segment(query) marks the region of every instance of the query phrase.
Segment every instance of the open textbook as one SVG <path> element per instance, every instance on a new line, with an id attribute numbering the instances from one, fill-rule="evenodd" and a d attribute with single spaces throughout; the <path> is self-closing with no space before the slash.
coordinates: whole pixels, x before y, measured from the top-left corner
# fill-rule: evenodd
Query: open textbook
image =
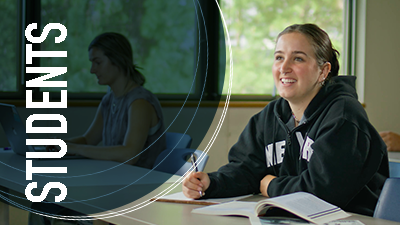
<path id="1" fill-rule="evenodd" d="M 211 215 L 236 215 L 249 217 L 251 224 L 261 224 L 259 217 L 274 216 L 284 216 L 293 215 L 310 222 L 317 224 L 324 224 L 334 220 L 345 218 L 351 216 L 338 207 L 327 202 L 309 193 L 303 192 L 294 193 L 272 198 L 267 198 L 257 202 L 241 201 L 232 201 L 214 205 L 193 209 L 192 213 Z"/>

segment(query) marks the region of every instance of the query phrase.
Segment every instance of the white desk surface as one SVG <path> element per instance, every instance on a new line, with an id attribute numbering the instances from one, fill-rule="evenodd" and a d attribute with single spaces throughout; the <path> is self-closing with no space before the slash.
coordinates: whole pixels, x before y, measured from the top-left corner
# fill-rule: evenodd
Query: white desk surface
<path id="1" fill-rule="evenodd" d="M 104 213 L 98 217 L 105 221 L 112 223 L 124 225 L 127 224 L 149 224 L 172 225 L 212 225 L 216 224 L 221 225 L 250 225 L 249 219 L 245 217 L 223 216 L 212 216 L 196 214 L 191 213 L 192 209 L 204 206 L 198 205 L 174 203 L 160 202 L 154 202 L 146 206 L 131 212 L 118 216 L 107 218 L 103 218 Z M 400 223 L 370 217 L 356 214 L 352 214 L 352 216 L 346 219 L 362 221 L 365 225 L 400 225 Z M 170 186 L 169 184 L 165 184 L 149 194 L 129 205 L 134 206 L 148 200 Z M 179 185 L 169 193 L 173 193 L 181 190 L 181 186 Z M 117 208 L 115 211 L 119 211 Z"/>
<path id="2" fill-rule="evenodd" d="M 399 162 L 400 164 L 400 152 L 388 152 L 389 161 Z"/>

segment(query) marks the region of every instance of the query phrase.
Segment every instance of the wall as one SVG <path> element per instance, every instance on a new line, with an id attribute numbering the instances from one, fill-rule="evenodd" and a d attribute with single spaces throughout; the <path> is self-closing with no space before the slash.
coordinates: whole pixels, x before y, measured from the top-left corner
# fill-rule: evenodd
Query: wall
<path id="1" fill-rule="evenodd" d="M 245 127 L 251 117 L 263 109 L 260 107 L 243 108 L 237 107 L 229 107 L 226 112 L 226 114 L 219 132 L 216 137 L 214 142 L 210 142 L 213 136 L 217 129 L 218 124 L 223 115 L 223 108 L 220 108 L 217 112 L 216 116 L 206 136 L 201 144 L 200 143 L 199 149 L 208 151 L 209 159 L 206 166 L 205 171 L 208 172 L 216 171 L 220 166 L 225 164 L 228 162 L 227 155 L 231 146 L 236 143 L 239 136 L 242 131 Z M 213 143 L 208 147 L 206 146 L 210 143 Z"/>
<path id="2" fill-rule="evenodd" d="M 400 20 L 400 13 L 397 12 L 400 7 L 400 0 L 369 0 L 367 3 L 365 58 L 365 98 L 366 110 L 371 121 L 378 131 L 388 130 L 392 130 L 400 133 L 400 103 L 399 105 L 400 75 L 399 63 L 400 57 L 400 28 L 399 24 Z"/>

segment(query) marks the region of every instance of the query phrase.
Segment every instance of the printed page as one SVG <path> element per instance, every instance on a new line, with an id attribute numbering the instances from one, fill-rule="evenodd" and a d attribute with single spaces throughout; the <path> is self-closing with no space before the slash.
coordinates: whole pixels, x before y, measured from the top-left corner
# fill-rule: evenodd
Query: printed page
<path id="1" fill-rule="evenodd" d="M 303 192 L 297 192 L 290 194 L 281 196 L 269 199 L 261 202 L 277 206 L 290 212 L 300 217 L 318 224 L 322 224 L 333 220 L 345 218 L 351 215 L 346 213 L 338 207 L 326 202 L 311 194 Z M 259 204 L 256 211 L 263 214 L 262 209 L 262 204 Z"/>

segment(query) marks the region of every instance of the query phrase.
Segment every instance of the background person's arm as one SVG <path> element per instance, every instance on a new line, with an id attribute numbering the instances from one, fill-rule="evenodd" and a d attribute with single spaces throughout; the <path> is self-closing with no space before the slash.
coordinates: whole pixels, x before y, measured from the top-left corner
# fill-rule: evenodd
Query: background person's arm
<path id="1" fill-rule="evenodd" d="M 153 106 L 147 101 L 143 99 L 136 100 L 130 105 L 128 114 L 128 128 L 122 145 L 114 146 L 96 146 L 80 144 L 68 144 L 68 151 L 69 153 L 81 155 L 89 158 L 103 160 L 110 160 L 120 162 L 124 162 L 132 158 L 127 164 L 133 164 L 137 161 L 139 157 L 134 157 L 143 150 L 144 145 L 148 135 L 149 129 L 153 126 L 157 124 L 158 120 Z M 91 144 L 96 143 L 99 139 L 96 137 L 101 136 L 100 126 L 95 118 L 95 121 L 84 136 L 87 144 Z M 100 117 L 98 114 L 96 117 Z M 103 129 L 101 124 L 101 130 Z"/>
<path id="2" fill-rule="evenodd" d="M 76 137 L 67 139 L 64 141 L 67 143 L 81 144 L 92 145 L 97 145 L 102 139 L 103 123 L 103 119 L 101 111 L 101 104 L 100 104 L 95 115 L 95 117 L 92 122 L 92 123 L 86 132 L 81 136 Z"/>
<path id="3" fill-rule="evenodd" d="M 386 132 L 381 132 L 379 133 L 386 145 L 388 151 L 400 151 L 400 135 L 394 132 L 390 131 L 384 131 Z"/>
<path id="4" fill-rule="evenodd" d="M 97 111 L 91 125 L 90 126 L 86 132 L 81 136 L 79 136 L 63 140 L 69 145 L 73 144 L 88 145 L 97 145 L 102 139 L 103 124 L 103 120 L 101 110 L 101 103 L 98 107 Z M 46 147 L 46 151 L 59 151 L 59 146 L 49 145 L 47 146 Z M 66 154 L 74 154 L 69 151 L 69 147 Z M 56 138 L 58 137 L 53 137 Z"/>

